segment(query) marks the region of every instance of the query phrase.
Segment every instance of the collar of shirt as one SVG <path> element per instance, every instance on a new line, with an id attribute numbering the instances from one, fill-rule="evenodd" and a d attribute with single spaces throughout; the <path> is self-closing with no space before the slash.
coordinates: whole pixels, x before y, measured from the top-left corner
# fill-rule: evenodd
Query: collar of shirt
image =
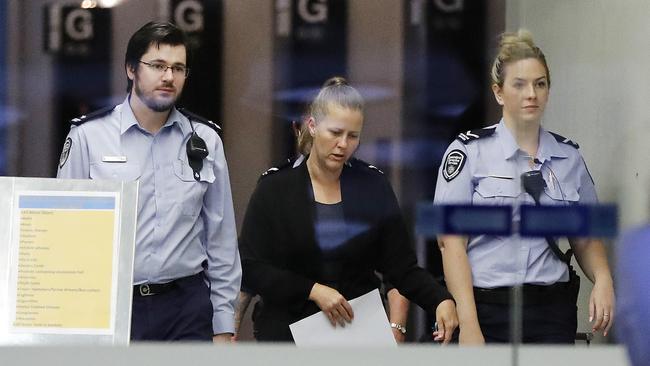
<path id="1" fill-rule="evenodd" d="M 538 149 L 537 157 L 542 163 L 547 160 L 549 160 L 554 157 L 557 158 L 567 158 L 568 156 L 563 150 L 560 144 L 551 133 L 547 131 L 543 128 L 540 128 L 540 136 L 539 141 L 540 141 Z"/>
<path id="2" fill-rule="evenodd" d="M 503 119 L 501 119 L 497 126 L 495 131 L 497 139 L 499 140 L 499 144 L 502 148 L 505 160 L 511 159 L 516 156 L 519 150 L 519 147 L 514 137 L 507 127 L 506 127 Z"/>
<path id="3" fill-rule="evenodd" d="M 566 158 L 567 156 L 563 151 L 559 143 L 550 133 L 543 128 L 540 128 L 540 132 L 538 152 L 536 157 L 542 164 L 553 157 L 562 158 Z M 520 149 L 514 137 L 508 128 L 506 127 L 503 118 L 497 125 L 495 132 L 502 148 L 505 160 L 515 157 Z"/>
<path id="4" fill-rule="evenodd" d="M 134 127 L 144 131 L 139 125 L 137 120 L 131 108 L 129 101 L 129 97 L 128 95 L 123 103 L 122 102 L 120 125 L 120 134 L 122 135 L 131 128 Z M 179 128 L 184 136 L 191 132 L 191 128 L 184 123 L 183 122 L 182 115 L 174 106 L 162 128 L 176 125 Z"/>

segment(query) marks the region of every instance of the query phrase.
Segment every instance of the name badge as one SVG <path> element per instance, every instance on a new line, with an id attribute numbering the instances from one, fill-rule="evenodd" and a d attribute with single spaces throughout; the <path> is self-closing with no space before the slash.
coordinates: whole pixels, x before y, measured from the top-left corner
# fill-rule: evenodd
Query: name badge
<path id="1" fill-rule="evenodd" d="M 496 178 L 501 179 L 507 179 L 511 180 L 515 178 L 514 177 L 503 175 L 493 174 L 489 174 L 488 177 Z"/>
<path id="2" fill-rule="evenodd" d="M 126 163 L 127 161 L 127 157 L 125 156 L 103 156 L 102 158 L 102 162 L 111 163 Z"/>

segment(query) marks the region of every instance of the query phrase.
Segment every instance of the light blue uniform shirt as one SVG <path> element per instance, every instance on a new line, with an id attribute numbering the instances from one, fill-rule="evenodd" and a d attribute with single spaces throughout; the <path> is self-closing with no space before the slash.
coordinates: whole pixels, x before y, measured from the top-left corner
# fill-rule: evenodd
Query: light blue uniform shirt
<path id="1" fill-rule="evenodd" d="M 91 120 L 71 129 L 66 144 L 71 143 L 68 157 L 58 171 L 57 178 L 139 181 L 138 215 L 134 267 L 134 283 L 164 283 L 201 272 L 206 262 L 205 274 L 210 283 L 213 308 L 213 330 L 215 334 L 234 331 L 234 314 L 241 278 L 241 268 L 229 176 L 222 142 L 216 131 L 199 122 L 192 122 L 197 133 L 205 142 L 210 154 L 204 159 L 199 182 L 195 180 L 187 158 L 186 143 L 192 132 L 189 119 L 173 108 L 164 126 L 154 136 L 139 126 L 127 100 L 104 117 Z M 125 157 L 127 162 L 110 162 L 117 157 Z"/>
<path id="2" fill-rule="evenodd" d="M 534 204 L 534 199 L 522 189 L 521 174 L 531 170 L 540 170 L 547 185 L 540 199 L 542 205 L 592 204 L 598 201 L 593 181 L 577 148 L 567 143 L 559 142 L 548 130 L 540 129 L 539 146 L 536 158 L 538 162 L 531 167 L 529 163 L 531 158 L 517 146 L 517 142 L 502 120 L 496 125 L 485 129 L 495 128 L 493 135 L 472 139 L 471 132 L 467 144 L 455 139 L 445 154 L 445 161 L 450 151 L 459 150 L 455 154 L 458 160 L 463 153 L 465 157 L 460 171 L 448 170 L 447 179 L 443 176 L 444 160 L 438 175 L 434 204 L 512 205 L 513 209 L 513 227 L 519 227 L 521 204 Z M 554 255 L 544 238 L 522 238 L 517 235 L 502 237 L 480 235 L 469 238 L 467 252 L 475 287 L 490 288 L 515 285 L 523 283 L 544 285 L 569 281 L 568 267 Z M 449 172 L 455 173 L 449 181 Z"/>

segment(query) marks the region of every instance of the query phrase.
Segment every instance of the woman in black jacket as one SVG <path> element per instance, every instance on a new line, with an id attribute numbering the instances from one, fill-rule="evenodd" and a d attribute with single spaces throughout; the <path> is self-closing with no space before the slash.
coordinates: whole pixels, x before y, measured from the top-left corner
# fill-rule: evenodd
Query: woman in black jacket
<path id="1" fill-rule="evenodd" d="M 354 314 L 346 299 L 355 298 L 380 286 L 375 270 L 381 272 L 404 296 L 435 315 L 439 328 L 436 338 L 448 342 L 458 323 L 454 303 L 450 294 L 434 280 L 427 271 L 417 266 L 406 228 L 394 194 L 387 180 L 379 169 L 351 157 L 358 146 L 363 123 L 363 101 L 359 93 L 338 76 L 327 81 L 313 102 L 299 139 L 300 147 L 305 157 L 283 167 L 270 169 L 260 180 L 248 206 L 240 239 L 243 270 L 243 286 L 261 295 L 262 300 L 254 315 L 255 337 L 264 341 L 292 341 L 289 324 L 322 310 L 334 325 L 352 321 Z"/>

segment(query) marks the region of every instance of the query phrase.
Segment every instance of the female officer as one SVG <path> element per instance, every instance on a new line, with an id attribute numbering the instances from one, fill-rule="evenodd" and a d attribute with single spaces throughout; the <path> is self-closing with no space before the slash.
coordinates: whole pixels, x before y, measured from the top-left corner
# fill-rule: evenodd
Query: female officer
<path id="1" fill-rule="evenodd" d="M 512 205 L 515 225 L 519 218 L 519 204 L 533 204 L 533 198 L 522 189 L 521 174 L 532 170 L 540 172 L 546 185 L 540 199 L 541 203 L 562 205 L 596 203 L 597 199 L 594 184 L 575 143 L 541 128 L 542 117 L 549 96 L 550 76 L 544 54 L 533 42 L 530 33 L 521 30 L 516 34 L 504 34 L 491 71 L 493 93 L 502 110 L 502 119 L 494 126 L 461 134 L 448 148 L 438 176 L 435 197 L 435 204 L 471 203 L 477 204 Z M 508 288 L 517 284 L 524 284 L 523 341 L 542 343 L 573 343 L 577 327 L 576 303 L 579 280 L 568 264 L 567 256 L 551 248 L 553 239 L 536 238 L 476 236 L 470 237 L 443 235 L 438 238 L 442 254 L 446 282 L 457 303 L 461 344 L 480 344 L 486 342 L 509 342 Z M 612 280 L 603 244 L 596 240 L 568 238 L 583 271 L 594 284 L 589 303 L 589 322 L 593 321 L 593 331 L 603 330 L 605 336 L 612 325 L 614 302 Z"/>
<path id="2" fill-rule="evenodd" d="M 240 242 L 243 270 L 243 285 L 262 296 L 253 318 L 256 339 L 263 341 L 292 341 L 289 324 L 322 310 L 334 326 L 352 321 L 354 314 L 347 300 L 365 294 L 380 285 L 374 270 L 379 271 L 406 297 L 436 315 L 440 330 L 436 339 L 448 342 L 457 324 L 455 305 L 449 293 L 434 280 L 425 269 L 418 267 L 395 196 L 383 173 L 376 168 L 352 157 L 358 145 L 363 125 L 363 101 L 359 93 L 341 78 L 337 77 L 327 81 L 310 106 L 309 117 L 303 125 L 300 144 L 305 157 L 283 167 L 270 169 L 260 180 L 250 200 L 243 224 Z"/>

